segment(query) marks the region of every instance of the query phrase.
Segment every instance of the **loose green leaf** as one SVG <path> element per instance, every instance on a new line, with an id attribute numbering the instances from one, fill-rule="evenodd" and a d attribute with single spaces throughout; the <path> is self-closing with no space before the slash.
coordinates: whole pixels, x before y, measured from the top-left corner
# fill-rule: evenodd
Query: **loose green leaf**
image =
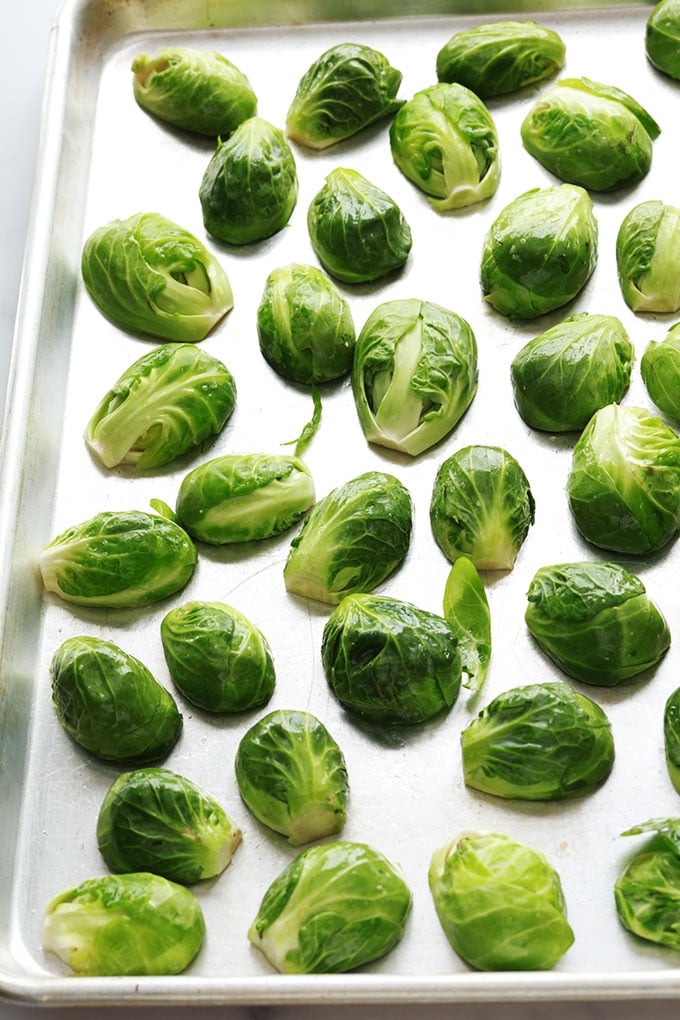
<path id="1" fill-rule="evenodd" d="M 475 692 L 480 691 L 486 679 L 491 655 L 491 624 L 489 604 L 481 577 L 470 558 L 461 555 L 453 564 L 448 574 L 443 597 L 443 612 L 446 619 L 452 626 L 456 634 L 462 669 L 467 676 L 463 686 Z"/>

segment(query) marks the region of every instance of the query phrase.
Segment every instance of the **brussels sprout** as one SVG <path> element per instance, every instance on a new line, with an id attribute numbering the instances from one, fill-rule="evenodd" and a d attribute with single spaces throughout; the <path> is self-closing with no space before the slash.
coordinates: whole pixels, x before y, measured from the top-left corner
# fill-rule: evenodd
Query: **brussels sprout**
<path id="1" fill-rule="evenodd" d="M 651 165 L 653 141 L 658 137 L 661 129 L 652 116 L 629 95 L 617 88 L 584 78 L 576 79 L 562 79 L 548 92 L 541 96 L 522 122 L 520 132 L 525 149 L 551 172 L 564 181 L 596 191 L 607 191 L 635 183 L 646 175 Z"/>
<path id="2" fill-rule="evenodd" d="M 581 562 L 542 567 L 535 574 L 530 584 L 525 619 L 529 631 L 543 650 L 564 672 L 582 682 L 602 686 L 613 686 L 637 676 L 657 663 L 670 646 L 670 632 L 664 616 L 647 596 L 643 582 L 621 565 L 604 562 Z"/>
<path id="3" fill-rule="evenodd" d="M 680 793 L 680 687 L 677 687 L 668 698 L 664 706 L 663 723 L 665 757 L 669 776 L 675 789 Z"/>
<path id="4" fill-rule="evenodd" d="M 321 150 L 353 135 L 365 127 L 394 112 L 401 104 L 396 95 L 402 80 L 402 73 L 392 66 L 382 53 L 366 45 L 351 43 L 341 43 L 328 49 L 317 58 L 301 78 L 287 115 L 286 128 L 288 136 L 295 141 L 314 149 Z"/>
<path id="5" fill-rule="evenodd" d="M 495 833 L 465 833 L 433 853 L 428 873 L 429 883 L 436 911 L 446 937 L 457 954 L 471 966 L 481 971 L 546 970 L 552 968 L 574 942 L 574 934 L 566 919 L 566 906 L 559 876 L 543 854 L 503 835 Z"/>
<path id="6" fill-rule="evenodd" d="M 655 831 L 661 839 L 662 849 L 652 848 L 635 856 L 626 867 L 615 883 L 614 892 L 617 914 L 624 927 L 633 934 L 647 941 L 680 949 L 680 900 L 678 896 L 680 885 L 680 819 L 654 819 L 631 828 L 621 835 L 628 836 Z"/>
<path id="7" fill-rule="evenodd" d="M 199 195 L 204 225 L 209 234 L 223 242 L 235 245 L 243 245 L 263 240 L 280 231 L 288 222 L 297 202 L 298 184 L 295 159 L 282 131 L 260 117 L 254 116 L 242 122 L 227 140 L 220 140 L 201 181 Z"/>
<path id="8" fill-rule="evenodd" d="M 228 135 L 244 120 L 256 114 L 257 100 L 246 76 L 232 63 L 220 53 L 180 46 L 173 46 L 162 49 L 152 56 L 144 52 L 136 56 L 132 63 L 134 97 L 140 106 L 162 120 L 180 128 L 214 137 Z"/>
<path id="9" fill-rule="evenodd" d="M 638 204 L 626 215 L 619 228 L 616 240 L 616 260 L 619 283 L 624 300 L 634 312 L 674 312 L 680 309 L 680 283 L 677 265 L 680 258 L 680 209 L 657 200 L 652 200 Z"/>
<path id="10" fill-rule="evenodd" d="M 84 440 L 91 451 L 108 469 L 123 463 L 141 471 L 162 466 L 221 431 L 234 409 L 237 394 L 234 379 L 224 364 L 193 345 L 194 344 L 164 344 L 141 357 L 128 368 L 101 400 L 86 426 Z"/>
<path id="11" fill-rule="evenodd" d="M 190 579 L 197 561 L 197 551 L 189 536 L 178 524 L 164 516 L 138 511 L 105 511 L 86 521 L 71 527 L 50 541 L 40 555 L 39 566 L 45 588 L 70 603 L 111 608 L 135 608 L 150 605 L 182 589 Z"/>
<path id="12" fill-rule="evenodd" d="M 647 57 L 656 68 L 676 80 L 680 80 L 680 0 L 662 0 L 656 4 L 647 19 L 645 37 L 645 48 Z"/>
<path id="13" fill-rule="evenodd" d="M 612 404 L 600 409 L 591 419 L 575 445 L 567 485 L 568 500 L 576 527 L 587 541 L 601 548 L 619 552 L 641 554 L 659 550 L 673 538 L 680 527 L 680 437 L 667 424 L 644 408 Z"/>
<path id="14" fill-rule="evenodd" d="M 674 420 L 680 422 L 680 322 L 670 328 L 662 344 L 651 341 L 643 353 L 640 364 L 641 375 L 649 396 L 659 409 Z"/>
<path id="15" fill-rule="evenodd" d="M 413 507 L 410 493 L 394 475 L 369 471 L 338 486 L 317 503 L 304 521 L 300 533 L 293 540 L 284 568 L 284 580 L 288 592 L 336 605 L 345 595 L 373 590 L 400 566 L 408 552 L 413 520 Z"/>
<path id="16" fill-rule="evenodd" d="M 181 482 L 176 504 L 176 514 L 179 521 L 194 538 L 210 544 L 223 544 L 264 539 L 274 536 L 293 526 L 314 503 L 314 485 L 309 469 L 298 457 L 286 454 L 253 453 L 224 455 L 207 461 L 188 473 Z"/>
<path id="17" fill-rule="evenodd" d="M 467 786 L 498 797 L 532 801 L 555 800 L 592 791 L 608 777 L 614 763 L 614 746 L 610 723 L 604 711 L 588 697 L 575 691 L 568 683 L 559 681 L 514 688 L 500 694 L 486 706 L 461 734 L 464 779 Z"/>
<path id="18" fill-rule="evenodd" d="M 560 36 L 553 30 L 540 26 L 532 21 L 507 21 L 481 23 L 457 33 L 437 52 L 436 71 L 438 81 L 459 82 L 484 99 L 513 92 L 530 84 L 544 80 L 563 66 L 565 55 L 565 46 Z"/>
<path id="19" fill-rule="evenodd" d="M 292 264 L 269 273 L 257 312 L 257 325 L 260 350 L 273 369 L 286 378 L 301 384 L 319 384 L 344 376 L 351 370 L 355 343 L 355 330 L 350 307 L 331 280 L 315 266 Z"/>
<path id="20" fill-rule="evenodd" d="M 467 556 L 478 569 L 512 569 L 517 555 L 535 518 L 535 503 L 528 479 L 520 465 L 510 453 L 498 447 L 476 445 L 464 447 L 450 456 L 440 465 L 435 478 L 430 505 L 430 521 L 435 540 L 447 558 L 452 562 L 460 556 Z"/>
<path id="21" fill-rule="evenodd" d="M 170 611 L 161 621 L 161 638 L 165 657 L 173 682 L 187 700 L 210 712 L 239 712 L 263 705 L 270 699 L 275 687 L 275 670 L 270 647 L 263 633 L 239 611 L 221 602 L 191 601 Z"/>
<path id="22" fill-rule="evenodd" d="M 450 708 L 457 698 L 461 682 L 461 664 L 455 628 L 443 617 L 391 597 L 366 594 L 347 595 L 333 611 L 324 628 L 321 653 L 325 676 L 331 689 L 344 708 L 363 717 L 382 723 L 406 725 L 421 723 Z"/>
<path id="23" fill-rule="evenodd" d="M 81 272 L 87 291 L 101 312 L 116 325 L 135 333 L 139 332 L 169 341 L 201 341 L 233 306 L 233 295 L 227 275 L 217 260 L 200 241 L 188 231 L 157 213 L 139 213 L 128 218 L 114 220 L 95 230 L 84 243 L 81 260 Z"/>
<path id="24" fill-rule="evenodd" d="M 634 351 L 627 332 L 618 317 L 581 312 L 573 315 L 532 339 L 520 350 L 511 363 L 511 380 L 516 407 L 524 421 L 531 427 L 549 432 L 562 432 L 583 429 L 596 410 L 610 403 L 619 403 L 629 387 Z"/>
<path id="25" fill-rule="evenodd" d="M 43 947 L 55 954 L 79 974 L 91 976 L 155 975 L 172 975 L 184 971 L 201 948 L 205 937 L 205 923 L 199 902 L 193 892 L 160 876 L 144 872 L 105 876 L 87 880 L 53 898 L 47 906 L 43 929 Z"/>
<path id="26" fill-rule="evenodd" d="M 323 186 L 310 203 L 307 220 L 311 243 L 324 268 L 335 277 L 347 283 L 367 282 L 375 280 L 404 265 L 410 253 L 412 240 L 410 228 L 393 199 L 354 169 L 336 168 L 329 173 Z"/>
<path id="27" fill-rule="evenodd" d="M 390 127 L 390 142 L 393 159 L 405 176 L 429 196 L 432 206 L 440 212 L 472 205 L 490 197 L 496 192 L 500 178 L 500 163 L 497 131 L 492 117 L 481 99 L 463 85 L 452 83 L 440 83 L 421 90 L 398 111 Z"/>
<path id="28" fill-rule="evenodd" d="M 410 890 L 390 862 L 382 855 L 365 844 L 345 841 L 338 841 L 314 846 L 305 850 L 283 870 L 266 891 L 255 919 L 248 932 L 248 938 L 265 956 L 275 969 L 283 973 L 342 973 L 370 962 L 388 953 L 401 940 L 412 903 Z"/>
<path id="29" fill-rule="evenodd" d="M 484 298 L 498 312 L 511 318 L 531 319 L 563 306 L 579 294 L 591 276 L 597 260 L 598 227 L 590 197 L 584 189 L 568 184 L 558 186 L 532 189 L 522 194 L 508 204 L 494 221 L 484 240 L 481 263 L 481 282 Z"/>
<path id="30" fill-rule="evenodd" d="M 432 302 L 410 299 L 388 301 L 378 306 L 369 316 L 357 338 L 352 376 L 354 397 L 361 425 L 368 441 L 415 456 L 433 446 L 453 429 L 470 404 L 477 390 L 478 371 L 476 338 L 469 324 L 455 313 Z"/>
<path id="31" fill-rule="evenodd" d="M 138 659 L 111 642 L 95 637 L 79 636 L 66 639 L 54 654 L 50 666 L 52 699 L 57 716 L 64 729 L 76 743 L 103 760 L 135 764 L 146 764 L 160 760 L 168 754 L 179 738 L 182 727 L 182 717 L 171 694 L 157 682 L 147 667 Z"/>
<path id="32" fill-rule="evenodd" d="M 462 670 L 467 676 L 462 685 L 474 692 L 480 691 L 486 679 L 491 655 L 491 627 L 490 610 L 485 590 L 478 572 L 471 560 L 461 555 L 454 562 L 448 574 L 443 597 L 443 615 L 456 632 Z"/>
<path id="33" fill-rule="evenodd" d="M 144 768 L 121 774 L 110 787 L 100 807 L 96 830 L 99 849 L 109 869 L 115 872 L 150 872 L 176 882 L 188 884 L 218 875 L 226 868 L 242 838 L 242 834 L 216 800 L 188 779 L 165 768 Z"/>
<path id="34" fill-rule="evenodd" d="M 320 720 L 305 711 L 277 710 L 259 720 L 243 736 L 238 746 L 235 762 L 236 777 L 240 793 L 247 807 L 258 820 L 273 830 L 286 836 L 294 847 L 340 832 L 345 824 L 349 789 L 346 765 L 340 747 Z"/>

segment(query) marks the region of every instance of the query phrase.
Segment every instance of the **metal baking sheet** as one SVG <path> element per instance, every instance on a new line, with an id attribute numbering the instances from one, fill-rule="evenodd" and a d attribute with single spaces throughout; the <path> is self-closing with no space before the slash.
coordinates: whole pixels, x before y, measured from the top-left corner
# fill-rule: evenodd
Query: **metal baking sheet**
<path id="1" fill-rule="evenodd" d="M 439 216 L 391 162 L 385 122 L 318 155 L 296 148 L 301 193 L 289 226 L 267 241 L 237 251 L 204 237 L 197 192 L 213 144 L 165 127 L 145 114 L 132 99 L 130 65 L 134 54 L 172 42 L 218 49 L 246 72 L 258 96 L 260 115 L 281 126 L 299 77 L 316 55 L 334 42 L 353 40 L 375 45 L 403 72 L 403 98 L 434 81 L 434 55 L 454 31 L 494 16 L 532 16 L 561 32 L 568 49 L 564 73 L 617 84 L 650 110 L 662 126 L 648 177 L 635 188 L 593 198 L 600 229 L 599 262 L 590 283 L 569 309 L 619 315 L 639 353 L 627 402 L 651 407 L 639 376 L 639 356 L 648 340 L 664 338 L 669 318 L 630 314 L 617 287 L 613 239 L 625 212 L 646 198 L 677 202 L 678 87 L 647 64 L 642 37 L 650 5 L 395 3 L 310 0 L 306 3 L 71 0 L 62 7 L 53 30 L 40 151 L 3 437 L 0 593 L 3 608 L 0 702 L 0 994 L 9 999 L 47 1004 L 401 1002 L 673 996 L 680 992 L 678 954 L 636 941 L 620 927 L 614 910 L 613 883 L 632 847 L 617 834 L 639 820 L 678 813 L 678 798 L 665 769 L 661 723 L 663 704 L 678 682 L 678 649 L 640 683 L 614 690 L 583 688 L 611 717 L 617 751 L 615 769 L 600 791 L 568 802 L 532 804 L 498 800 L 468 791 L 463 784 L 458 734 L 485 701 L 511 686 L 559 678 L 560 674 L 532 645 L 524 625 L 525 591 L 536 568 L 547 563 L 597 557 L 571 526 L 564 490 L 574 439 L 533 433 L 512 407 L 509 362 L 522 343 L 568 313 L 566 309 L 529 324 L 512 325 L 483 305 L 477 276 L 482 238 L 500 209 L 520 192 L 555 180 L 522 150 L 518 127 L 537 90 L 488 103 L 498 126 L 503 164 L 501 185 L 492 201 L 455 214 Z M 415 500 L 415 528 L 408 560 L 380 590 L 438 612 L 449 566 L 432 540 L 427 509 L 436 469 L 445 457 L 470 442 L 505 446 L 529 475 L 537 506 L 536 521 L 511 573 L 485 575 L 493 622 L 493 659 L 486 689 L 476 703 L 464 692 L 446 717 L 379 741 L 340 710 L 329 692 L 320 666 L 320 638 L 329 608 L 286 595 L 281 572 L 292 534 L 255 546 L 201 549 L 198 570 L 183 593 L 145 612 L 96 611 L 67 606 L 43 593 L 36 570 L 38 551 L 59 531 L 104 509 L 146 509 L 154 496 L 173 505 L 180 479 L 199 460 L 228 451 L 275 450 L 298 435 L 312 408 L 309 392 L 286 384 L 265 365 L 257 345 L 254 316 L 268 271 L 292 261 L 316 263 L 306 230 L 306 208 L 328 172 L 339 164 L 360 170 L 397 200 L 413 230 L 413 252 L 403 272 L 371 286 L 344 287 L 358 330 L 373 307 L 386 299 L 417 296 L 447 305 L 470 321 L 479 343 L 480 387 L 471 409 L 449 439 L 414 461 L 365 444 L 346 380 L 324 391 L 322 425 L 307 454 L 319 495 L 366 469 L 388 469 L 404 481 Z M 140 657 L 171 690 L 159 639 L 159 621 L 172 605 L 195 597 L 227 600 L 260 624 L 273 648 L 279 684 L 268 708 L 307 708 L 325 721 L 345 752 L 352 789 L 345 837 L 369 842 L 400 866 L 413 892 L 414 906 L 403 941 L 389 956 L 355 974 L 291 978 L 276 974 L 248 942 L 245 934 L 267 885 L 297 851 L 253 820 L 238 797 L 233 764 L 238 739 L 260 713 L 217 720 L 182 702 L 184 735 L 165 763 L 214 793 L 243 828 L 244 842 L 224 875 L 196 887 L 207 921 L 207 943 L 187 973 L 171 978 L 76 979 L 40 948 L 43 908 L 55 893 L 104 870 L 93 831 L 102 796 L 119 770 L 86 756 L 66 736 L 51 710 L 49 659 L 63 639 L 79 633 L 102 635 Z M 193 230 L 219 257 L 231 278 L 236 306 L 203 345 L 228 365 L 238 385 L 237 411 L 217 441 L 178 464 L 142 477 L 99 469 L 85 449 L 81 431 L 100 396 L 150 344 L 116 329 L 100 315 L 83 290 L 78 266 L 83 240 L 97 225 L 152 208 Z M 503 831 L 546 853 L 561 875 L 576 942 L 552 972 L 526 974 L 474 973 L 456 957 L 439 926 L 426 882 L 431 852 L 464 829 Z M 638 573 L 676 631 L 680 628 L 677 545 L 652 558 L 623 562 Z"/>

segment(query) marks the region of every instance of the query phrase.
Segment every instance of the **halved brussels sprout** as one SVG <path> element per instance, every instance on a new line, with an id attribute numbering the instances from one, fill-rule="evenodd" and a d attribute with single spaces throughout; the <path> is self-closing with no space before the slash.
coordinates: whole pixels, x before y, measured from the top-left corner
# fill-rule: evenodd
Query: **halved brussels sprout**
<path id="1" fill-rule="evenodd" d="M 598 230 L 591 199 L 585 189 L 569 184 L 533 189 L 520 195 L 505 207 L 494 221 L 484 240 L 481 263 L 481 283 L 485 301 L 500 313 L 511 318 L 531 319 L 565 305 L 580 293 L 592 274 L 597 260 Z"/>
<path id="2" fill-rule="evenodd" d="M 158 875 L 137 872 L 92 878 L 55 896 L 47 906 L 43 929 L 43 947 L 49 952 L 55 953 L 78 974 L 91 976 L 172 975 L 184 971 L 199 951 L 205 939 L 205 922 L 199 902 L 193 892 Z"/>
<path id="3" fill-rule="evenodd" d="M 141 471 L 162 466 L 221 431 L 234 409 L 236 398 L 236 383 L 224 364 L 192 344 L 162 344 L 135 361 L 121 376 L 101 400 L 86 426 L 84 440 L 91 451 L 108 469 L 124 463 Z"/>
<path id="4" fill-rule="evenodd" d="M 136 333 L 140 332 L 168 341 L 192 342 L 202 340 L 233 306 L 233 295 L 227 275 L 218 261 L 196 237 L 184 228 L 157 213 L 139 213 L 128 218 L 114 220 L 95 230 L 85 241 L 81 259 L 81 272 L 87 291 L 101 312 L 116 325 Z"/>
<path id="5" fill-rule="evenodd" d="M 460 556 L 454 561 L 448 574 L 443 597 L 443 615 L 453 628 L 456 634 L 462 670 L 466 677 L 462 685 L 474 692 L 480 691 L 486 679 L 491 655 L 491 623 L 490 608 L 482 580 L 473 562 L 465 556 Z"/>
<path id="6" fill-rule="evenodd" d="M 522 21 L 503 20 L 472 26 L 453 35 L 437 54 L 436 69 L 438 81 L 459 82 L 484 99 L 513 92 L 530 84 L 542 81 L 561 68 L 565 57 L 565 46 L 560 36 L 554 30 L 543 27 L 530 20 Z"/>
<path id="7" fill-rule="evenodd" d="M 680 309 L 680 276 L 676 269 L 680 253 L 680 209 L 657 200 L 650 200 L 635 206 L 624 218 L 617 233 L 616 244 L 616 258 L 618 277 L 623 298 L 634 312 L 674 312 Z"/>
<path id="8" fill-rule="evenodd" d="M 573 315 L 530 340 L 516 355 L 511 364 L 511 380 L 515 403 L 522 418 L 530 427 L 548 432 L 581 431 L 595 412 L 607 404 L 620 402 L 629 387 L 634 351 L 627 332 L 619 318 L 582 312 Z"/>
<path id="9" fill-rule="evenodd" d="M 255 919 L 248 932 L 248 938 L 279 972 L 288 974 L 343 973 L 382 957 L 392 949 L 402 937 L 412 904 L 410 890 L 393 865 L 381 854 L 365 844 L 346 841 L 338 841 L 314 846 L 305 850 L 283 870 L 266 891 Z"/>
<path id="10" fill-rule="evenodd" d="M 166 122 L 184 129 L 214 137 L 228 135 L 244 120 L 256 114 L 257 99 L 246 76 L 230 61 L 220 53 L 182 46 L 170 46 L 162 49 L 152 56 L 146 53 L 137 54 L 132 63 L 134 97 L 141 107 Z"/>
<path id="11" fill-rule="evenodd" d="M 301 78 L 287 115 L 286 128 L 288 136 L 295 141 L 315 149 L 321 150 L 353 135 L 365 127 L 397 110 L 402 103 L 396 97 L 402 78 L 401 72 L 392 66 L 382 53 L 366 45 L 351 43 L 342 43 L 330 47 L 317 58 Z"/>
<path id="12" fill-rule="evenodd" d="M 651 340 L 642 356 L 640 364 L 641 375 L 649 396 L 657 407 L 675 421 L 680 422 L 680 322 L 671 327 L 661 344 Z"/>
<path id="13" fill-rule="evenodd" d="M 660 0 L 654 7 L 647 19 L 645 37 L 645 48 L 647 57 L 656 68 L 676 80 L 680 80 L 680 0 Z"/>
<path id="14" fill-rule="evenodd" d="M 242 834 L 215 798 L 184 776 L 164 768 L 144 768 L 121 774 L 111 785 L 100 807 L 96 831 L 99 850 L 110 870 L 119 873 L 142 871 L 160 875 L 172 881 L 187 884 L 218 875 L 226 868 L 242 838 Z"/>
<path id="15" fill-rule="evenodd" d="M 168 754 L 179 738 L 182 728 L 182 717 L 172 696 L 155 678 L 141 661 L 110 641 L 93 637 L 79 636 L 66 639 L 53 655 L 50 668 L 52 699 L 57 716 L 64 729 L 76 743 L 103 760 L 142 765 L 158 761 Z"/>
<path id="16" fill-rule="evenodd" d="M 469 324 L 455 313 L 432 302 L 415 299 L 397 300 L 382 303 L 370 314 L 357 338 L 352 375 L 353 393 L 361 425 L 368 441 L 415 456 L 430 448 L 453 429 L 469 406 L 477 390 L 478 370 L 476 338 Z"/>
<path id="17" fill-rule="evenodd" d="M 546 970 L 553 967 L 574 942 L 574 934 L 567 921 L 565 900 L 559 876 L 543 854 L 503 835 L 495 833 L 465 833 L 433 853 L 428 874 L 429 884 L 437 914 L 447 939 L 460 957 L 473 967 L 483 971 Z"/>
<path id="18" fill-rule="evenodd" d="M 585 78 L 575 79 L 562 79 L 548 92 L 541 96 L 522 122 L 521 135 L 525 147 L 543 166 L 562 180 L 596 191 L 606 191 L 635 183 L 646 175 L 651 165 L 653 141 L 658 137 L 661 129 L 652 116 L 632 97 L 618 88 Z"/>
<path id="19" fill-rule="evenodd" d="M 668 425 L 645 408 L 612 404 L 595 412 L 573 449 L 572 463 L 567 482 L 567 496 L 576 527 L 587 541 L 601 548 L 626 553 L 644 554 L 660 549 L 674 537 L 680 527 L 680 436 Z"/>
<path id="20" fill-rule="evenodd" d="M 254 116 L 242 122 L 226 140 L 220 140 L 201 181 L 199 195 L 204 225 L 209 234 L 223 242 L 235 245 L 244 245 L 263 240 L 280 231 L 288 222 L 297 202 L 298 186 L 297 172 L 293 153 L 281 130 L 260 117 Z"/>
<path id="21" fill-rule="evenodd" d="M 160 630 L 164 654 L 172 680 L 183 696 L 192 703 L 210 712 L 241 712 L 265 704 L 273 694 L 275 683 L 275 670 L 270 646 L 263 633 L 239 611 L 221 602 L 195 600 L 173 609 L 162 619 Z"/>
<path id="22" fill-rule="evenodd" d="M 419 91 L 398 111 L 390 127 L 390 144 L 394 161 L 405 176 L 429 196 L 432 206 L 439 212 L 465 207 L 489 198 L 496 192 L 500 178 L 500 160 L 497 131 L 493 118 L 480 98 L 462 84 L 440 83 Z"/>
<path id="23" fill-rule="evenodd" d="M 486 706 L 461 734 L 464 779 L 467 786 L 497 797 L 532 801 L 555 800 L 593 791 L 608 777 L 614 764 L 614 745 L 610 723 L 604 711 L 591 699 L 577 692 L 566 682 L 557 681 L 514 688 L 501 693 Z"/>
<path id="24" fill-rule="evenodd" d="M 569 675 L 582 682 L 602 686 L 613 686 L 629 680 L 655 665 L 667 651 L 670 644 L 670 632 L 666 620 L 648 596 L 641 580 L 621 565 L 604 562 L 580 562 L 541 567 L 530 582 L 525 619 L 528 629 L 543 650 Z"/>
<path id="25" fill-rule="evenodd" d="M 40 554 L 39 565 L 44 587 L 69 603 L 110 608 L 134 608 L 148 606 L 182 589 L 192 576 L 197 560 L 197 551 L 189 536 L 178 524 L 164 516 L 138 511 L 104 511 L 92 518 L 69 528 L 50 541 Z"/>
<path id="26" fill-rule="evenodd" d="M 625 928 L 638 937 L 650 942 L 680 949 L 680 903 L 677 890 L 680 886 L 680 818 L 660 819 L 655 818 L 626 830 L 622 835 L 627 837 L 640 834 L 655 833 L 660 837 L 662 849 L 652 845 L 650 849 L 635 856 L 624 869 L 615 883 L 614 892 L 616 908 L 619 919 Z"/>
<path id="27" fill-rule="evenodd" d="M 284 568 L 284 582 L 289 592 L 333 605 L 349 594 L 372 591 L 400 566 L 408 552 L 413 522 L 413 506 L 410 493 L 394 475 L 369 471 L 336 487 L 316 504 L 304 521 L 300 533 L 293 540 Z"/>
<path id="28" fill-rule="evenodd" d="M 368 282 L 375 280 L 403 266 L 409 255 L 412 243 L 411 231 L 401 211 L 392 198 L 357 171 L 345 168 L 336 168 L 327 175 L 325 183 L 309 205 L 307 220 L 311 243 L 324 268 L 335 277 L 347 283 Z"/>
<path id="29" fill-rule="evenodd" d="M 281 375 L 295 382 L 309 385 L 324 383 L 344 376 L 351 370 L 356 337 L 351 309 L 335 285 L 323 272 L 314 266 L 292 264 L 272 271 L 267 278 L 264 291 L 257 312 L 257 325 L 260 349 L 267 362 Z"/>
<path id="30" fill-rule="evenodd" d="M 341 749 L 322 722 L 310 713 L 293 710 L 279 710 L 269 714 L 254 724 L 239 741 L 235 762 L 236 778 L 241 796 L 252 814 L 266 826 L 286 836 L 294 847 L 340 832 L 345 825 L 349 788 L 346 765 Z"/>
<path id="31" fill-rule="evenodd" d="M 366 594 L 353 594 L 345 597 L 333 611 L 324 628 L 321 653 L 325 676 L 332 691 L 345 709 L 377 722 L 402 725 L 421 723 L 450 708 L 457 699 L 461 682 L 461 664 L 455 628 L 443 617 L 391 597 Z"/>
<path id="32" fill-rule="evenodd" d="M 460 556 L 467 556 L 478 569 L 510 570 L 535 518 L 535 503 L 528 479 L 520 465 L 510 453 L 499 447 L 476 445 L 462 448 L 445 460 L 437 470 L 430 505 L 430 521 L 435 540 L 447 558 L 452 562 Z"/>
<path id="33" fill-rule="evenodd" d="M 293 526 L 313 504 L 315 496 L 314 485 L 309 469 L 298 457 L 286 454 L 230 454 L 214 458 L 200 465 L 188 473 L 181 482 L 176 503 L 177 519 L 190 535 L 201 541 L 212 544 L 224 544 L 257 540 L 272 537 Z"/>
<path id="34" fill-rule="evenodd" d="M 675 789 L 680 793 L 680 686 L 669 695 L 664 706 L 663 723 L 665 758 L 669 775 Z"/>

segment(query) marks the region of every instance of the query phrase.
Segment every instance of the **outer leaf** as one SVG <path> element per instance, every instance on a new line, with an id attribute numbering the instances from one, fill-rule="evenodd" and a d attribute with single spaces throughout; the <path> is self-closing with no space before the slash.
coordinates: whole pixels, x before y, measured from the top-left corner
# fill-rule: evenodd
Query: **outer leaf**
<path id="1" fill-rule="evenodd" d="M 649 395 L 658 408 L 675 421 L 680 423 L 680 326 L 676 324 L 670 328 L 662 343 L 650 342 L 643 354 L 640 364 L 641 374 Z"/>
<path id="2" fill-rule="evenodd" d="M 468 557 L 462 556 L 455 560 L 448 575 L 443 596 L 443 615 L 455 630 L 463 672 L 468 675 L 463 685 L 475 692 L 480 691 L 486 679 L 491 655 L 491 623 L 489 606 L 483 583 L 475 566 Z"/>
<path id="3" fill-rule="evenodd" d="M 638 312 L 674 312 L 680 308 L 680 284 L 674 266 L 680 256 L 680 209 L 657 201 L 653 200 L 637 204 L 623 219 L 616 238 L 616 258 L 618 277 L 623 297 L 632 310 Z"/>
<path id="4" fill-rule="evenodd" d="M 680 79 L 680 0 L 661 0 L 654 5 L 646 23 L 645 46 L 647 57 L 654 66 L 675 80 Z"/>

